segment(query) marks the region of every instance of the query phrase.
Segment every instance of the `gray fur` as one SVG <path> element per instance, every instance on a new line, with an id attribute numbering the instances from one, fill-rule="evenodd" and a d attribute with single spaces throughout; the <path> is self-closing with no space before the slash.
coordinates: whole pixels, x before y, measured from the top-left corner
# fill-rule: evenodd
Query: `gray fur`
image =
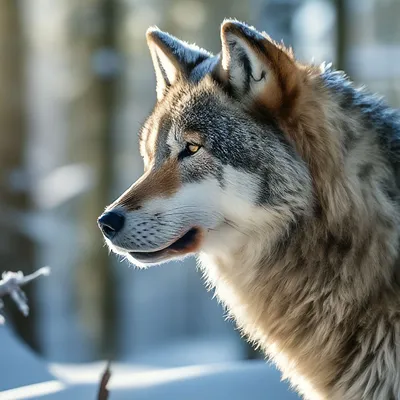
<path id="1" fill-rule="evenodd" d="M 155 172 L 172 160 L 177 160 L 176 170 L 182 186 L 217 180 L 222 194 L 231 189 L 232 204 L 241 204 L 242 210 L 233 210 L 229 218 L 217 219 L 226 211 L 216 210 L 215 225 L 208 225 L 201 247 L 197 250 L 206 280 L 230 311 L 245 334 L 262 348 L 306 399 L 384 400 L 400 399 L 400 287 L 398 277 L 400 253 L 400 115 L 375 96 L 357 88 L 342 74 L 332 70 L 304 69 L 308 86 L 303 102 L 297 105 L 301 119 L 288 121 L 284 113 L 276 114 L 259 106 L 252 108 L 248 77 L 244 76 L 244 93 L 230 90 L 232 82 L 224 83 L 219 70 L 220 56 L 207 56 L 186 77 L 167 89 L 143 128 L 142 141 L 148 143 L 162 120 L 168 120 L 167 128 L 159 129 L 159 139 L 140 146 L 146 162 Z M 175 221 L 141 211 L 126 213 L 136 224 L 126 224 L 130 230 L 112 244 L 127 252 L 132 245 L 149 248 L 150 242 L 136 242 L 130 238 L 140 236 L 137 227 L 146 222 L 151 224 L 149 231 L 166 229 L 156 221 L 168 221 L 170 231 Z M 239 31 L 255 49 L 267 37 L 238 22 L 229 22 L 228 33 Z M 204 150 L 191 158 L 178 156 L 185 148 L 185 136 L 188 131 L 198 133 Z M 200 203 L 196 224 L 215 206 L 210 197 L 209 204 Z M 181 212 L 180 221 L 192 221 L 190 213 Z M 138 186 L 134 186 L 128 193 L 137 197 Z M 110 208 L 121 207 L 123 200 L 118 200 Z M 249 68 L 243 67 L 243 73 L 250 75 Z M 303 136 L 293 133 L 296 128 Z M 177 54 L 175 41 L 172 50 Z M 236 193 L 240 189 L 250 193 Z"/>

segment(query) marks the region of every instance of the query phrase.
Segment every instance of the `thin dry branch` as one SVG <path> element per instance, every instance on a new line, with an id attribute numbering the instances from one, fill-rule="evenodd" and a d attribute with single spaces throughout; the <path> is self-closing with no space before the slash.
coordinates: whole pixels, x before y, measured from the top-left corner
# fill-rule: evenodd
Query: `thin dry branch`
<path id="1" fill-rule="evenodd" d="M 98 396 L 98 400 L 107 400 L 109 395 L 109 391 L 107 388 L 108 383 L 111 376 L 110 366 L 111 362 L 112 361 L 108 361 L 106 368 L 103 374 L 100 382 Z"/>
<path id="2" fill-rule="evenodd" d="M 15 272 L 8 271 L 3 273 L 0 282 L 0 324 L 4 323 L 4 319 L 3 315 L 1 315 L 4 304 L 1 298 L 7 295 L 9 295 L 16 304 L 19 310 L 26 316 L 29 314 L 28 300 L 26 296 L 21 287 L 29 283 L 35 279 L 41 276 L 45 276 L 49 275 L 50 271 L 50 267 L 43 267 L 31 274 L 26 276 L 25 277 L 21 271 Z"/>

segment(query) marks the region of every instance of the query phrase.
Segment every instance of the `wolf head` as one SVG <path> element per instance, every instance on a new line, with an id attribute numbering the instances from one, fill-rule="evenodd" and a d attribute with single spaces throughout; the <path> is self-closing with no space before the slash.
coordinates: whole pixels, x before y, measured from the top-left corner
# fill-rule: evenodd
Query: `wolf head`
<path id="1" fill-rule="evenodd" d="M 201 252 L 211 252 L 215 249 L 238 245 L 240 238 L 251 234 L 266 237 L 312 209 L 313 199 L 310 169 L 302 154 L 301 147 L 296 146 L 288 128 L 300 118 L 305 118 L 301 111 L 301 103 L 307 80 L 311 80 L 319 74 L 300 65 L 295 61 L 291 52 L 274 42 L 267 36 L 237 21 L 227 20 L 221 26 L 222 52 L 216 56 L 196 46 L 188 44 L 155 28 L 147 30 L 147 39 L 155 69 L 157 84 L 157 101 L 153 111 L 142 127 L 140 135 L 140 149 L 144 163 L 144 175 L 107 208 L 98 221 L 107 243 L 114 252 L 124 255 L 139 267 L 155 264 Z"/>

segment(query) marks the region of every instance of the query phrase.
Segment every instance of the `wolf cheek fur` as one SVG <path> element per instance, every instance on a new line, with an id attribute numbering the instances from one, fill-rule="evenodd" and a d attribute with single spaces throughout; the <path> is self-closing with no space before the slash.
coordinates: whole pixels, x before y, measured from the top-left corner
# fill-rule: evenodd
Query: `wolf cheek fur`
<path id="1" fill-rule="evenodd" d="M 216 56 L 196 46 L 189 45 L 155 28 L 149 29 L 147 37 L 157 77 L 157 104 L 142 129 L 140 143 L 146 174 L 107 209 L 107 213 L 117 213 L 125 219 L 116 232 L 103 229 L 110 248 L 143 266 L 198 253 L 206 278 L 249 338 L 259 344 L 306 399 L 400 399 L 400 288 L 396 277 L 399 261 L 400 204 L 399 199 L 400 131 L 399 114 L 374 96 L 354 87 L 344 74 L 320 66 L 302 65 L 296 61 L 291 51 L 273 42 L 267 35 L 236 21 L 226 20 L 221 27 L 222 52 Z"/>

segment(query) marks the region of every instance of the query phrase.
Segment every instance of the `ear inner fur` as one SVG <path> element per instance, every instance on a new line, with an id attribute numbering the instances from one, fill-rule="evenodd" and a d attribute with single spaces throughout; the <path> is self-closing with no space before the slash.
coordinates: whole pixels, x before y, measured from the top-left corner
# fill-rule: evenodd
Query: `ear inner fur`
<path id="1" fill-rule="evenodd" d="M 248 101 L 250 105 L 256 103 L 274 112 L 284 112 L 289 114 L 296 97 L 297 88 L 300 83 L 300 74 L 299 68 L 294 59 L 291 51 L 277 44 L 268 36 L 249 29 L 244 30 L 242 26 L 235 23 L 227 22 L 222 25 L 221 32 L 221 37 L 223 49 L 223 55 L 219 69 L 226 71 L 225 75 L 218 71 L 218 76 L 223 79 L 229 79 L 230 62 L 232 57 L 229 42 L 229 35 L 233 35 L 245 42 L 254 55 L 259 60 L 260 64 L 265 66 L 259 77 L 252 74 L 249 78 L 256 82 L 264 81 L 262 91 L 253 97 L 250 92 Z"/>

